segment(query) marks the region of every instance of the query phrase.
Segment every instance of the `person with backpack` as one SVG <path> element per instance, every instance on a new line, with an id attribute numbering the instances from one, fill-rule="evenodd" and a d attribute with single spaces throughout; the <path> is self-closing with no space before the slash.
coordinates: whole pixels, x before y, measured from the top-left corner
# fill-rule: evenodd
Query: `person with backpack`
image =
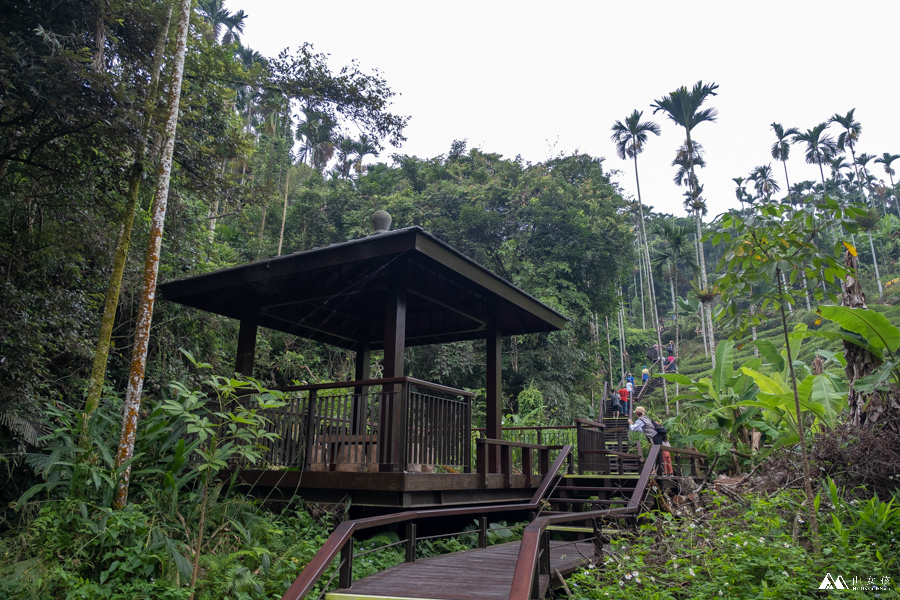
<path id="1" fill-rule="evenodd" d="M 647 366 L 645 365 L 643 366 L 642 375 L 642 384 L 646 386 L 650 378 L 650 372 Z"/>
<path id="2" fill-rule="evenodd" d="M 613 418 L 618 418 L 622 410 L 620 400 L 620 396 L 618 392 L 613 392 L 610 396 L 611 411 L 613 414 Z"/>
<path id="3" fill-rule="evenodd" d="M 627 388 L 622 388 L 617 392 L 620 398 L 621 408 L 622 414 L 627 415 L 628 413 L 628 406 L 629 394 Z M 619 418 L 617 414 L 615 418 Z"/>
<path id="4" fill-rule="evenodd" d="M 654 421 L 647 415 L 644 407 L 639 406 L 634 408 L 635 421 L 628 420 L 630 431 L 642 431 L 652 445 L 661 445 L 662 442 L 667 439 L 667 434 L 665 428 L 659 423 Z"/>

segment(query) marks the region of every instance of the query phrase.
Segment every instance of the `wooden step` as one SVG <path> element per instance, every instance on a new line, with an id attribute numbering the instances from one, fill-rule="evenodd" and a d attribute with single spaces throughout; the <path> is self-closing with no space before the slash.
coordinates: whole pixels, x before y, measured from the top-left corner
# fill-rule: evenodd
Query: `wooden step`
<path id="1" fill-rule="evenodd" d="M 616 504 L 626 504 L 631 500 L 628 498 L 606 499 L 576 498 L 571 499 L 565 498 L 556 498 L 552 497 L 547 499 L 551 504 L 555 503 L 560 504 L 603 504 L 607 505 Z"/>
<path id="2" fill-rule="evenodd" d="M 546 531 L 552 531 L 568 533 L 575 533 L 592 534 L 594 533 L 594 529 L 590 527 L 564 526 L 557 526 L 551 525 L 546 527 Z M 600 529 L 601 533 L 605 535 L 616 535 L 622 532 L 618 529 Z"/>
<path id="3" fill-rule="evenodd" d="M 592 491 L 601 492 L 630 491 L 634 489 L 633 487 L 600 486 L 564 486 L 560 485 L 555 488 L 555 492 L 566 491 Z"/>

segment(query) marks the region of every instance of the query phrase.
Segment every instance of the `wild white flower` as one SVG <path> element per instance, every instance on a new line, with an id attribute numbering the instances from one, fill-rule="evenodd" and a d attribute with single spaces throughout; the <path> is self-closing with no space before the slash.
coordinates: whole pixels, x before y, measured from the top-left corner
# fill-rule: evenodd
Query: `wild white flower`
<path id="1" fill-rule="evenodd" d="M 785 542 L 784 545 L 785 548 L 789 548 L 790 546 L 790 544 Z"/>
<path id="2" fill-rule="evenodd" d="M 788 575 L 789 574 L 785 571 L 783 571 L 781 572 L 783 576 L 787 577 Z"/>
<path id="3" fill-rule="evenodd" d="M 635 571 L 632 572 L 632 576 L 636 578 L 639 576 L 639 572 L 635 570 Z"/>
<path id="4" fill-rule="evenodd" d="M 691 577 L 693 577 L 695 576 L 695 572 L 694 572 L 693 568 L 689 568 L 689 573 Z"/>
<path id="5" fill-rule="evenodd" d="M 626 573 L 624 576 L 626 580 L 630 580 L 632 577 L 631 573 Z"/>
<path id="6" fill-rule="evenodd" d="M 723 591 L 721 590 L 719 590 L 718 593 L 719 596 L 722 596 L 723 595 Z"/>

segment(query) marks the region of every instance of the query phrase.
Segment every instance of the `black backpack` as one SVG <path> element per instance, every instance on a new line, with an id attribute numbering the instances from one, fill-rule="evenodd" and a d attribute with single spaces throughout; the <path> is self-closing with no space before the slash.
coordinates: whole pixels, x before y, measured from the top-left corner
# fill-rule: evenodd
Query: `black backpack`
<path id="1" fill-rule="evenodd" d="M 651 422 L 654 428 L 658 434 L 666 435 L 667 434 L 667 430 L 665 428 L 661 423 L 654 421 L 651 418 Z"/>

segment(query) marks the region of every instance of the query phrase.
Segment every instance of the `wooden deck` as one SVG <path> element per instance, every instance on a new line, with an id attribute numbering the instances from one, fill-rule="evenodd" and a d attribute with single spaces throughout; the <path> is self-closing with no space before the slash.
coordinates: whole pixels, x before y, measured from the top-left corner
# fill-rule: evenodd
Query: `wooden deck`
<path id="1" fill-rule="evenodd" d="M 328 593 L 326 600 L 410 599 L 445 600 L 508 600 L 520 547 L 519 541 L 479 549 L 422 559 L 409 563 L 403 563 L 354 582 L 352 588 Z M 550 541 L 551 572 L 558 570 L 564 576 L 586 565 L 594 556 L 594 544 L 589 542 Z M 546 575 L 541 580 L 542 591 L 546 590 L 550 582 Z"/>

